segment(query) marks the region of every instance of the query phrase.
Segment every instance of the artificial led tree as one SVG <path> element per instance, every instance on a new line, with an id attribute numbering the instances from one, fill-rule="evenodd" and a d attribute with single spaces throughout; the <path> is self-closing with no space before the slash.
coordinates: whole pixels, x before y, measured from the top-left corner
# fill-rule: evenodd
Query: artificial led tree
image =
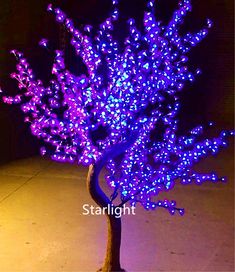
<path id="1" fill-rule="evenodd" d="M 84 74 L 75 75 L 66 68 L 63 51 L 53 50 L 54 58 L 51 81 L 46 87 L 41 80 L 37 79 L 22 53 L 15 50 L 11 51 L 17 59 L 17 72 L 10 75 L 19 82 L 20 93 L 13 97 L 3 96 L 3 102 L 10 104 L 21 104 L 21 108 L 25 115 L 25 121 L 29 123 L 33 135 L 44 141 L 46 146 L 41 147 L 41 155 L 49 154 L 52 160 L 81 164 L 89 167 L 87 182 L 90 195 L 101 208 L 110 205 L 121 207 L 127 202 L 131 205 L 142 205 L 146 210 L 165 209 L 172 215 L 176 213 L 183 215 L 184 210 L 177 207 L 175 201 L 161 200 L 161 193 L 173 189 L 176 184 L 201 184 L 208 181 L 217 182 L 225 182 L 225 177 L 219 177 L 214 173 L 199 173 L 193 170 L 193 166 L 208 155 L 217 153 L 219 149 L 227 145 L 227 138 L 234 133 L 230 131 L 222 131 L 218 137 L 209 139 L 202 136 L 204 127 L 200 125 L 190 130 L 184 135 L 179 135 L 177 115 L 180 107 L 179 97 L 185 83 L 193 81 L 200 73 L 199 69 L 193 70 L 188 67 L 188 52 L 202 40 L 207 34 L 212 22 L 208 19 L 205 27 L 198 32 L 180 35 L 179 31 L 184 18 L 191 9 L 191 0 L 181 0 L 168 25 L 162 25 L 154 16 L 154 0 L 148 1 L 143 23 L 143 30 L 138 30 L 134 19 L 128 20 L 129 33 L 124 42 L 124 46 L 114 39 L 112 34 L 114 22 L 118 20 L 118 0 L 113 0 L 113 12 L 100 26 L 99 30 L 95 32 L 89 24 L 82 29 L 77 29 L 64 12 L 50 4 L 47 10 L 55 15 L 57 22 L 63 25 L 71 36 L 71 43 L 77 53 L 82 59 L 86 67 Z M 121 271 L 120 260 L 121 228 L 121 219 L 106 213 L 108 224 L 108 241 L 106 257 L 101 271 Z M 105 178 L 112 192 L 110 197 L 103 192 L 99 184 L 99 175 L 104 166 L 108 173 Z M 48 49 L 48 40 L 42 39 L 39 44 Z M 119 199 L 121 203 L 113 205 Z M 157 137 L 151 136 L 157 133 Z"/>

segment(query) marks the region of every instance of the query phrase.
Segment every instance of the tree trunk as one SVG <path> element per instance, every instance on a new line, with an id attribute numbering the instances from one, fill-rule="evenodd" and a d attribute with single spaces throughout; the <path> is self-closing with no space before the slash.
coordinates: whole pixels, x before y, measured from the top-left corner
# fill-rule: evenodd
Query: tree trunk
<path id="1" fill-rule="evenodd" d="M 120 262 L 120 256 L 121 236 L 121 218 L 116 218 L 113 216 L 105 215 L 107 216 L 108 230 L 108 237 L 106 254 L 105 261 L 104 265 L 101 271 L 103 272 L 118 271 L 125 271 L 121 269 Z"/>
<path id="2" fill-rule="evenodd" d="M 109 205 L 112 206 L 112 202 L 110 200 L 102 190 L 99 185 L 99 175 L 103 167 L 104 167 L 108 160 L 112 159 L 120 155 L 132 145 L 133 145 L 138 135 L 137 131 L 133 131 L 125 141 L 117 144 L 113 146 L 103 154 L 103 155 L 94 165 L 90 165 L 88 173 L 87 182 L 87 187 L 90 194 L 93 200 L 102 208 L 107 208 Z M 121 235 L 121 218 L 115 218 L 115 215 L 110 215 L 106 214 L 107 219 L 108 223 L 108 238 L 106 256 L 105 261 L 103 267 L 98 271 L 107 272 L 115 272 L 126 271 L 120 268 L 120 257 Z"/>
<path id="3" fill-rule="evenodd" d="M 108 226 L 108 237 L 106 254 L 105 261 L 103 267 L 98 271 L 107 272 L 113 272 L 126 271 L 121 269 L 120 262 L 120 257 L 121 235 L 121 218 L 116 218 L 115 215 L 110 215 L 106 214 Z M 100 170 L 96 165 L 90 165 L 87 180 L 87 184 L 88 190 L 93 200 L 102 208 L 107 207 L 112 204 L 108 197 L 104 193 L 99 186 L 98 177 Z"/>

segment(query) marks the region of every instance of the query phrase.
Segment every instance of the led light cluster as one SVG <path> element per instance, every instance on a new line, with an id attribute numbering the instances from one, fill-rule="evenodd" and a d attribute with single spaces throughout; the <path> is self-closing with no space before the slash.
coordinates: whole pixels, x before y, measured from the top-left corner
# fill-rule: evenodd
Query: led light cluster
<path id="1" fill-rule="evenodd" d="M 19 88 L 24 90 L 14 97 L 3 97 L 4 102 L 10 104 L 15 103 L 20 105 L 26 116 L 25 121 L 30 123 L 32 133 L 49 144 L 50 148 L 42 147 L 41 154 L 51 154 L 52 159 L 64 162 L 77 162 L 86 165 L 93 164 L 99 160 L 106 150 L 118 143 L 125 142 L 129 136 L 137 132 L 138 136 L 135 142 L 125 153 L 121 161 L 110 160 L 107 165 L 108 173 L 106 179 L 115 192 L 115 197 L 119 194 L 123 202 L 129 200 L 133 206 L 139 201 L 146 209 L 167 208 L 172 215 L 177 211 L 183 215 L 183 209 L 178 209 L 175 202 L 166 200 L 162 201 L 154 199 L 160 192 L 172 189 L 178 178 L 183 185 L 193 182 L 200 184 L 208 180 L 214 182 L 226 180 L 213 173 L 203 174 L 192 171 L 193 165 L 210 154 L 216 154 L 220 148 L 226 146 L 228 136 L 234 132 L 223 132 L 217 138 L 202 140 L 203 127 L 199 126 L 193 129 L 185 136 L 178 136 L 177 131 L 178 123 L 177 116 L 180 105 L 178 95 L 186 82 L 192 82 L 196 76 L 200 74 L 200 70 L 191 71 L 187 65 L 188 59 L 187 54 L 191 48 L 199 43 L 207 34 L 212 22 L 208 19 L 205 28 L 194 34 L 189 33 L 183 36 L 179 35 L 179 29 L 187 13 L 191 11 L 191 0 L 181 0 L 178 7 L 168 25 L 164 26 L 154 18 L 154 0 L 149 1 L 144 17 L 144 31 L 137 30 L 134 18 L 128 21 L 129 34 L 126 38 L 124 50 L 112 37 L 113 24 L 118 18 L 118 0 L 113 0 L 113 10 L 110 16 L 101 24 L 97 33 L 88 25 L 82 30 L 77 29 L 64 12 L 50 4 L 47 9 L 54 14 L 58 23 L 63 24 L 71 36 L 71 43 L 77 53 L 82 59 L 87 68 L 87 72 L 79 76 L 72 74 L 65 66 L 63 52 L 56 50 L 52 70 L 52 79 L 47 87 L 33 76 L 32 70 L 23 55 L 15 49 L 11 51 L 17 58 L 17 72 L 11 75 L 19 82 Z M 151 136 L 160 125 L 164 133 L 158 140 L 152 141 Z M 39 44 L 43 47 L 48 47 L 48 40 L 42 39 Z M 101 138 L 100 128 L 104 134 Z"/>

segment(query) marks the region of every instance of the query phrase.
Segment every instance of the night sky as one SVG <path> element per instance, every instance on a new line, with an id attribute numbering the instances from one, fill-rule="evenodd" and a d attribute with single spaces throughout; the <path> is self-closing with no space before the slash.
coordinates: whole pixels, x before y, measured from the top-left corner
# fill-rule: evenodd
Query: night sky
<path id="1" fill-rule="evenodd" d="M 182 94 L 182 109 L 179 117 L 182 125 L 182 129 L 190 128 L 198 124 L 211 120 L 215 121 L 220 129 L 233 127 L 233 56 L 233 16 L 233 0 L 192 0 L 193 12 L 186 19 L 182 32 L 199 30 L 204 25 L 207 18 L 213 19 L 214 25 L 209 35 L 190 53 L 191 62 L 194 67 L 201 67 L 203 74 L 191 85 L 187 85 Z M 9 78 L 9 74 L 14 71 L 14 58 L 9 54 L 9 50 L 16 49 L 23 51 L 34 69 L 36 76 L 47 82 L 52 60 L 48 53 L 37 45 L 40 38 L 48 38 L 54 47 L 59 48 L 63 45 L 62 38 L 63 31 L 55 21 L 53 16 L 46 11 L 48 1 L 44 0 L 37 1 L 25 0 L 0 0 L 0 85 L 6 93 L 13 94 L 17 92 L 17 84 Z M 38 154 L 38 141 L 31 135 L 27 125 L 23 123 L 23 116 L 18 106 L 10 106 L 0 103 L 0 125 L 1 129 L 0 140 L 1 163 L 6 161 L 31 155 Z M 70 0 L 66 1 L 51 1 L 62 8 L 77 24 L 91 24 L 96 27 L 108 16 L 111 6 L 111 0 Z M 125 36 L 125 22 L 128 18 L 134 17 L 141 28 L 143 14 L 147 1 L 141 0 L 122 0 L 120 4 L 121 14 L 121 19 L 116 28 L 115 35 L 121 42 Z M 155 15 L 166 23 L 169 19 L 175 7 L 176 9 L 177 0 L 158 0 L 158 8 Z M 75 57 L 68 43 L 68 38 L 65 34 L 66 59 L 73 72 L 79 74 L 80 64 L 79 58 Z"/>

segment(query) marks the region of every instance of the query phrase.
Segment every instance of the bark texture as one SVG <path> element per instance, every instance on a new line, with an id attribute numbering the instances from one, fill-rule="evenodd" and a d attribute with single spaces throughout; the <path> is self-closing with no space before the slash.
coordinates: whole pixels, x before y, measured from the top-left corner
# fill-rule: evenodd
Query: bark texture
<path id="1" fill-rule="evenodd" d="M 121 218 L 115 218 L 115 216 L 106 214 L 107 221 L 108 227 L 108 239 L 107 244 L 106 255 L 103 267 L 99 271 L 105 272 L 124 271 L 120 265 L 120 258 L 121 236 Z M 109 198 L 104 194 L 99 185 L 97 172 L 95 171 L 96 167 L 94 166 L 90 166 L 88 174 L 87 183 L 89 192 L 95 202 L 102 208 L 106 207 L 111 204 Z"/>
<path id="2" fill-rule="evenodd" d="M 135 141 L 139 133 L 135 132 L 136 133 L 132 133 L 126 141 L 115 145 L 104 153 L 100 160 L 98 160 L 96 164 L 90 165 L 87 180 L 87 184 L 88 190 L 93 200 L 102 208 L 108 207 L 108 205 L 112 205 L 111 201 L 106 195 L 100 187 L 99 182 L 99 175 L 103 167 L 104 167 L 108 160 L 112 159 L 120 155 L 126 151 Z M 106 214 L 107 221 L 108 225 L 108 237 L 106 254 L 105 261 L 103 267 L 98 271 L 107 272 L 113 272 L 126 271 L 121 268 L 120 263 L 120 258 L 121 236 L 121 218 L 117 218 L 113 215 Z"/>

